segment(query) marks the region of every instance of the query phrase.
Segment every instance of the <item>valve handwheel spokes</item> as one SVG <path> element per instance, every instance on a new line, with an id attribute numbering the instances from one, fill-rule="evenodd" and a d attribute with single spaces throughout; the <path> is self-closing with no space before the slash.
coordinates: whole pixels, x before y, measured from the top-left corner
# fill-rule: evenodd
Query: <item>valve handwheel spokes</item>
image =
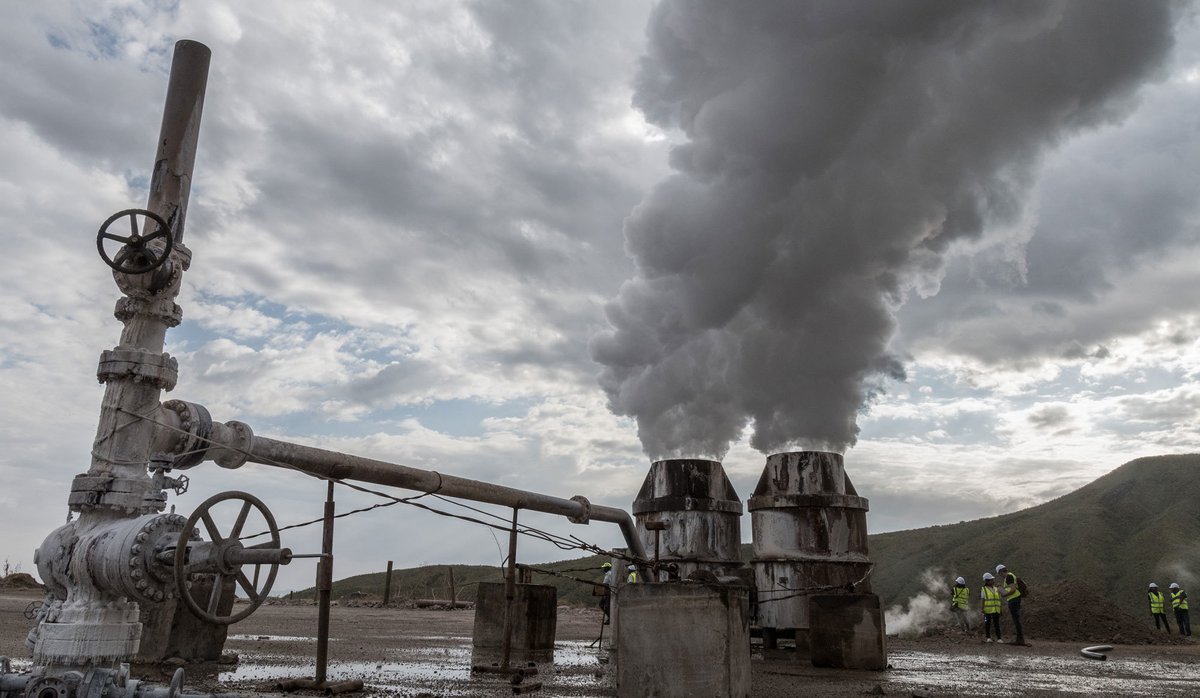
<path id="1" fill-rule="evenodd" d="M 174 575 L 180 598 L 196 617 L 213 624 L 229 625 L 248 617 L 266 600 L 277 575 L 279 564 L 291 561 L 291 551 L 281 548 L 279 529 L 272 514 L 263 502 L 249 493 L 230 491 L 215 495 L 204 501 L 186 521 L 174 554 Z M 239 541 L 251 510 L 256 510 L 266 522 L 270 540 L 246 547 Z M 225 585 L 231 578 L 248 599 L 248 607 L 227 616 L 219 615 L 219 608 Z M 241 501 L 241 508 L 228 533 L 223 535 L 211 512 L 217 504 L 229 500 Z M 197 599 L 188 584 L 189 577 L 196 574 L 214 575 L 213 586 L 206 599 Z M 200 522 L 210 540 L 197 560 L 192 558 L 197 541 L 189 540 L 190 533 Z M 254 566 L 253 577 L 247 576 L 242 567 Z M 268 567 L 266 578 L 262 582 L 262 569 Z"/>
<path id="2" fill-rule="evenodd" d="M 97 249 L 103 261 L 116 271 L 128 274 L 141 274 L 154 270 L 163 264 L 169 256 L 174 246 L 174 237 L 167 221 L 154 212 L 143 209 L 126 209 L 113 214 L 102 225 L 97 234 Z M 108 230 L 119 219 L 129 217 L 130 234 L 126 236 Z M 154 221 L 157 226 L 156 230 L 145 236 L 141 234 L 138 220 L 138 216 Z M 120 243 L 122 247 L 115 255 L 110 256 L 104 245 L 105 239 Z M 155 243 L 161 240 L 161 248 Z"/>

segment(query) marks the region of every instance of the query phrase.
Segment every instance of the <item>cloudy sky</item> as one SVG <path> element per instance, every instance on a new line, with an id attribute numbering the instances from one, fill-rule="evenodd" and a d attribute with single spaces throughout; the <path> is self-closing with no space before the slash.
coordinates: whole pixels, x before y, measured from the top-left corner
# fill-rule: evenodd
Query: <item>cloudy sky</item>
<path id="1" fill-rule="evenodd" d="M 1200 263 L 1200 35 L 1194 8 L 1162 2 L 911 3 L 375 2 L 105 2 L 0 3 L 0 220 L 7 249 L 0 257 L 0 557 L 31 569 L 33 548 L 65 518 L 70 478 L 87 469 L 102 388 L 94 379 L 97 356 L 117 342 L 116 289 L 92 242 L 99 223 L 116 210 L 144 205 L 173 42 L 190 37 L 214 51 L 187 228 L 194 259 L 180 298 L 185 322 L 167 337 L 181 373 L 172 397 L 204 403 L 218 420 L 245 420 L 256 433 L 627 509 L 653 455 L 721 456 L 738 493 L 748 497 L 769 451 L 810 445 L 845 450 L 848 473 L 871 503 L 872 532 L 965 520 L 1015 510 L 1068 492 L 1136 456 L 1197 451 Z M 489 530 L 397 506 L 338 521 L 337 576 L 433 562 L 498 563 L 502 555 Z M 174 501 L 185 514 L 210 493 L 241 488 L 263 496 L 283 524 L 319 516 L 322 483 L 261 465 L 227 472 L 209 464 L 191 471 L 192 491 Z M 530 515 L 530 523 L 606 545 L 619 544 L 616 531 Z M 282 575 L 282 589 L 309 585 L 313 567 L 298 561 Z M 539 562 L 564 555 L 546 545 L 523 542 L 520 559 Z M 284 538 L 299 553 L 317 549 L 312 527 Z M 341 510 L 373 503 L 369 495 L 338 493 Z"/>

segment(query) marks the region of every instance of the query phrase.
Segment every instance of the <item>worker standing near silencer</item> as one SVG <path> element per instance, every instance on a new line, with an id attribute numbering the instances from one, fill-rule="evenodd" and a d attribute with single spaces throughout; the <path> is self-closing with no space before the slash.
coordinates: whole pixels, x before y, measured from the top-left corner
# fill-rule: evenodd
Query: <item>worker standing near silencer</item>
<path id="1" fill-rule="evenodd" d="M 1180 634 L 1186 636 L 1191 636 L 1187 597 L 1186 592 L 1180 588 L 1179 584 L 1172 582 L 1169 587 L 1171 600 Z"/>
<path id="2" fill-rule="evenodd" d="M 969 631 L 969 624 L 967 616 L 967 611 L 969 607 L 969 589 L 966 585 L 964 578 L 960 576 L 956 578 L 954 587 L 952 587 L 951 606 L 951 612 L 956 616 L 963 631 Z"/>
<path id="3" fill-rule="evenodd" d="M 1001 582 L 1001 589 L 1002 595 L 1007 604 L 1013 621 L 1016 637 L 1013 644 L 1020 646 L 1029 646 L 1025 641 L 1021 619 L 1022 594 L 1020 590 L 1020 585 L 1017 575 L 1008 571 L 1005 565 L 999 564 L 996 568 L 996 573 Z"/>
<path id="4" fill-rule="evenodd" d="M 638 577 L 637 568 L 635 564 L 631 564 L 627 566 L 628 575 L 626 580 L 628 584 L 635 584 L 639 582 Z"/>
<path id="5" fill-rule="evenodd" d="M 602 583 L 604 588 L 599 602 L 599 606 L 604 615 L 603 624 L 610 624 L 610 617 L 611 595 L 614 578 L 612 566 L 611 562 L 604 562 L 601 567 L 604 571 Z"/>
<path id="6" fill-rule="evenodd" d="M 995 642 L 1001 642 L 1001 635 L 1000 620 L 1002 607 L 1001 592 L 995 585 L 992 573 L 984 573 L 980 596 L 982 611 L 984 615 L 985 642 L 992 643 L 991 630 L 995 630 Z"/>
<path id="7" fill-rule="evenodd" d="M 1157 583 L 1151 582 L 1148 586 L 1148 596 L 1150 611 L 1155 621 L 1156 629 L 1160 629 L 1160 623 L 1170 635 L 1171 631 L 1168 619 L 1164 611 L 1165 607 L 1163 594 L 1159 591 Z"/>

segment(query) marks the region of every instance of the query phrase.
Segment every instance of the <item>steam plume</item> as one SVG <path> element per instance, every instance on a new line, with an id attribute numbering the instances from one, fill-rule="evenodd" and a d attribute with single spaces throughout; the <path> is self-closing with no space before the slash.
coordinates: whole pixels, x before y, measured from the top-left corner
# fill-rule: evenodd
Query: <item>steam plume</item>
<path id="1" fill-rule="evenodd" d="M 593 338 L 592 356 L 604 366 L 600 381 L 615 412 L 636 417 L 644 448 L 651 457 L 721 456 L 752 420 L 754 448 L 769 452 L 799 447 L 843 451 L 857 440 L 856 415 L 886 377 L 903 378 L 903 368 L 887 347 L 894 330 L 893 312 L 910 292 L 936 293 L 944 254 L 954 241 L 978 237 L 988 225 L 1016 220 L 1041 151 L 1076 132 L 1127 114 L 1136 85 L 1150 77 L 1170 49 L 1175 5 L 1137 0 L 986 2 L 937 0 L 897 2 L 664 0 L 651 15 L 648 48 L 637 79 L 635 103 L 654 124 L 681 129 L 688 139 L 670 154 L 675 173 L 652 191 L 625 222 L 627 248 L 638 271 L 606 309 L 612 329 Z"/>
<path id="2" fill-rule="evenodd" d="M 920 636 L 928 627 L 946 625 L 952 619 L 949 607 L 949 596 L 951 584 L 946 576 L 940 570 L 928 569 L 921 573 L 921 581 L 924 591 L 918 593 L 908 600 L 904 607 L 898 604 L 886 609 L 884 614 L 886 634 L 907 637 Z"/>

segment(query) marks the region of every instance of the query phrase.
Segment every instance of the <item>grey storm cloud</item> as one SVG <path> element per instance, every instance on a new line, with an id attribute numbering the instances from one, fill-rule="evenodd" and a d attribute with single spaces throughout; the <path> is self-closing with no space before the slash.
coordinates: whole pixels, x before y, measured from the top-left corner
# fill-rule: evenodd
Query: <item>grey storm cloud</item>
<path id="1" fill-rule="evenodd" d="M 1057 428 L 1069 422 L 1071 418 L 1070 413 L 1066 407 L 1052 405 L 1036 410 L 1029 415 L 1028 420 L 1035 428 L 1042 429 Z"/>
<path id="2" fill-rule="evenodd" d="M 681 129 L 687 139 L 670 154 L 675 173 L 656 187 L 631 214 L 625 225 L 626 245 L 637 271 L 606 308 L 611 329 L 593 338 L 593 357 L 604 366 L 600 381 L 615 412 L 636 417 L 643 446 L 650 455 L 722 455 L 747 424 L 754 424 L 751 445 L 764 452 L 797 446 L 843 450 L 857 440 L 856 416 L 888 377 L 902 377 L 901 365 L 888 349 L 896 324 L 894 313 L 912 290 L 939 276 L 948 249 L 955 241 L 977 239 L 992 225 L 1012 224 L 1020 215 L 1041 154 L 1077 132 L 1120 119 L 1132 109 L 1137 86 L 1155 76 L 1172 44 L 1176 4 L 1126 0 L 1094 2 L 662 2 L 650 17 L 647 52 L 638 75 L 635 103 L 656 125 Z"/>

